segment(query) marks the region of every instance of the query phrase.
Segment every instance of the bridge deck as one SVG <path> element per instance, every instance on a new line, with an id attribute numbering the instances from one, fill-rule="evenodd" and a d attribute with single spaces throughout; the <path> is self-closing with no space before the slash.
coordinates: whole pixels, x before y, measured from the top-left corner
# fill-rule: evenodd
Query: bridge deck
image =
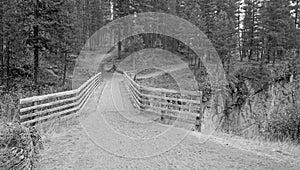
<path id="1" fill-rule="evenodd" d="M 107 79 L 104 89 L 99 88 L 90 99 L 86 106 L 82 111 L 80 119 L 81 123 L 68 128 L 65 132 L 54 138 L 49 139 L 42 154 L 43 159 L 38 169 L 79 169 L 165 169 L 243 169 L 294 169 L 296 168 L 271 156 L 261 155 L 251 152 L 245 151 L 217 143 L 212 139 L 206 140 L 207 136 L 189 132 L 185 130 L 161 124 L 151 121 L 157 117 L 136 111 L 129 101 L 128 94 L 122 86 L 122 79 L 120 75 L 112 79 Z"/>

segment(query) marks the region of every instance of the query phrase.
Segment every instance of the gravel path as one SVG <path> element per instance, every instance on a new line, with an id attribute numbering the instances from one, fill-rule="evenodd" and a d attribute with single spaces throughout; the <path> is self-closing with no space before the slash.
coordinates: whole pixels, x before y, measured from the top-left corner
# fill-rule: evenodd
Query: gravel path
<path id="1" fill-rule="evenodd" d="M 128 94 L 122 86 L 122 80 L 121 76 L 117 75 L 111 80 L 108 79 L 103 90 L 97 90 L 88 103 L 82 112 L 78 123 L 46 141 L 39 169 L 52 170 L 56 169 L 71 170 L 96 169 L 94 170 L 111 169 L 178 169 L 182 170 L 189 169 L 207 169 L 211 170 L 216 169 L 247 169 L 251 170 L 256 169 L 294 169 L 296 170 L 300 168 L 288 163 L 250 152 L 234 148 L 230 146 L 217 143 L 210 139 L 206 141 L 201 135 L 197 135 L 186 130 L 160 124 L 154 121 L 156 117 L 146 113 L 142 113 L 135 111 L 128 98 Z"/>
<path id="2" fill-rule="evenodd" d="M 146 79 L 155 77 L 160 76 L 167 72 L 172 72 L 188 68 L 188 66 L 184 64 L 178 64 L 176 65 L 168 66 L 167 65 L 165 69 L 160 71 L 160 70 L 149 74 L 143 75 L 138 75 L 137 77 L 142 79 Z"/>

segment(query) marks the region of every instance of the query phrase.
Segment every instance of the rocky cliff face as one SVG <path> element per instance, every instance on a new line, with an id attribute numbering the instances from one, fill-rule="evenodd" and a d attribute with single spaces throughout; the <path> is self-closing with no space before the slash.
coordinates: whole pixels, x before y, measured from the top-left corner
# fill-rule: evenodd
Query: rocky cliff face
<path id="1" fill-rule="evenodd" d="M 299 81 L 295 81 L 283 84 L 277 83 L 272 84 L 264 90 L 258 93 L 251 85 L 250 82 L 245 81 L 248 91 L 247 95 L 243 99 L 242 104 L 237 106 L 238 100 L 233 100 L 234 96 L 224 94 L 213 94 L 204 112 L 204 121 L 203 128 L 207 131 L 212 131 L 212 129 L 220 130 L 233 133 L 240 135 L 251 137 L 259 135 L 277 138 L 282 135 L 287 137 L 296 136 L 300 136 L 300 117 L 295 107 L 299 106 L 300 98 L 300 91 L 299 89 L 300 85 Z M 288 134 L 283 134 L 286 130 Z"/>

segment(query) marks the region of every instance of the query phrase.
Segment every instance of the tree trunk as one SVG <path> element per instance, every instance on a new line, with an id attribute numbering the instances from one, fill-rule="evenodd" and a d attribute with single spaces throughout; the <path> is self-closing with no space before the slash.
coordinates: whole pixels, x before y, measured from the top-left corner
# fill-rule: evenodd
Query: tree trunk
<path id="1" fill-rule="evenodd" d="M 122 47 L 121 34 L 120 29 L 118 32 L 118 59 L 121 59 L 121 53 Z M 114 64 L 115 66 L 115 61 Z"/>
<path id="2" fill-rule="evenodd" d="M 1 61 L 0 65 L 1 63 L 0 71 L 1 77 L 1 81 L 0 85 L 2 85 L 4 81 L 4 53 L 3 49 L 4 51 L 3 47 L 4 43 L 3 45 L 4 42 L 3 37 L 4 39 L 3 35 L 1 35 L 0 40 L 0 63 Z M 0 12 L 1 18 L 1 33 L 4 33 L 3 20 L 4 10 L 3 10 L 4 8 L 2 4 L 1 6 Z"/>
<path id="3" fill-rule="evenodd" d="M 243 60 L 242 57 L 242 45 L 241 40 L 242 36 L 241 38 L 241 34 L 240 30 L 241 31 L 240 27 L 241 21 L 241 12 L 239 8 L 238 9 L 238 13 L 237 22 L 237 26 L 238 30 L 237 28 L 238 36 L 238 47 L 240 59 L 241 61 Z"/>
<path id="4" fill-rule="evenodd" d="M 66 74 L 67 70 L 67 63 L 68 65 L 67 61 L 68 63 L 67 58 L 67 53 L 64 53 L 64 65 L 63 78 L 63 86 L 65 86 L 66 80 L 66 75 L 67 73 Z"/>
<path id="5" fill-rule="evenodd" d="M 4 53 L 3 49 L 4 51 L 3 46 L 4 41 L 3 40 L 3 36 L 1 36 L 0 41 L 0 60 L 1 64 L 0 62 L 1 68 L 0 66 L 1 81 L 0 85 L 4 84 L 3 83 L 4 77 Z"/>
<path id="6" fill-rule="evenodd" d="M 271 58 L 270 57 L 270 50 L 267 50 L 267 63 L 270 63 Z"/>
<path id="7" fill-rule="evenodd" d="M 169 1 L 170 14 L 177 16 L 178 16 L 178 8 L 179 4 L 178 0 L 171 0 L 173 1 Z M 176 39 L 170 38 L 171 43 L 171 47 L 170 49 L 172 53 L 173 51 L 173 53 L 177 50 L 178 46 L 178 41 Z"/>
<path id="8" fill-rule="evenodd" d="M 39 64 L 39 39 L 38 41 L 39 35 L 39 29 L 38 25 L 35 25 L 33 28 L 35 42 L 34 49 L 34 83 L 37 87 L 38 82 L 38 78 Z M 39 15 L 38 6 L 39 8 L 39 0 L 36 0 L 35 17 L 36 21 L 38 19 Z"/>
<path id="9" fill-rule="evenodd" d="M 299 13 L 299 9 L 298 9 L 300 1 L 299 3 L 299 0 L 297 0 L 295 10 L 295 25 L 297 29 L 298 27 L 298 18 L 299 14 L 297 13 Z"/>
<path id="10" fill-rule="evenodd" d="M 260 58 L 259 57 L 260 51 L 259 50 L 259 46 L 257 44 L 256 49 L 257 55 L 256 53 L 257 57 L 257 61 L 258 63 Z"/>
<path id="11" fill-rule="evenodd" d="M 10 89 L 10 43 L 7 39 L 6 50 L 7 55 L 6 62 L 6 69 L 7 79 L 6 83 L 7 89 Z"/>
<path id="12" fill-rule="evenodd" d="M 278 53 L 277 49 L 276 51 L 275 49 L 273 52 L 273 66 L 275 66 L 276 58 L 276 57 Z"/>
<path id="13" fill-rule="evenodd" d="M 264 61 L 267 57 L 267 50 L 268 52 L 267 45 L 267 39 L 264 37 L 262 41 L 263 41 L 263 47 L 261 51 L 262 51 L 261 54 L 262 52 L 261 56 L 261 60 L 260 65 L 262 66 L 264 63 Z"/>
<path id="14" fill-rule="evenodd" d="M 34 82 L 36 86 L 38 83 L 39 66 L 39 49 L 38 44 L 35 44 L 34 49 Z M 38 43 L 38 33 L 39 29 L 38 26 L 34 26 L 34 36 L 36 40 L 36 43 Z"/>
<path id="15" fill-rule="evenodd" d="M 251 61 L 253 53 L 254 47 L 254 25 L 252 25 L 251 30 L 251 37 L 250 48 L 250 52 L 248 60 Z M 253 9 L 252 19 L 252 23 L 255 24 L 255 13 Z"/>

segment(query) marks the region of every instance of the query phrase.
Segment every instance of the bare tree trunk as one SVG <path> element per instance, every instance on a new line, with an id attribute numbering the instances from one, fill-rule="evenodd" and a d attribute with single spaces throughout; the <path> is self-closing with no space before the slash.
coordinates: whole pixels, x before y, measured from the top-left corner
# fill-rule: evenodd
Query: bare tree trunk
<path id="1" fill-rule="evenodd" d="M 260 51 L 259 50 L 259 46 L 257 44 L 256 49 L 257 55 L 256 53 L 257 57 L 257 61 L 258 63 L 260 58 L 259 57 Z"/>
<path id="2" fill-rule="evenodd" d="M 66 82 L 67 66 L 68 65 L 67 61 L 68 63 L 67 58 L 67 53 L 64 53 L 64 65 L 63 78 L 63 86 L 65 86 Z"/>
<path id="3" fill-rule="evenodd" d="M 34 47 L 34 82 L 36 86 L 38 83 L 39 66 L 39 48 L 37 44 Z M 39 41 L 37 40 L 38 36 L 38 30 L 39 30 L 38 26 L 34 26 L 34 36 L 36 39 L 36 41 Z M 35 42 L 37 43 L 39 42 Z"/>
<path id="4" fill-rule="evenodd" d="M 169 1 L 169 5 L 168 5 L 170 9 L 170 13 L 173 15 L 178 16 L 178 8 L 179 4 L 178 0 L 171 0 L 173 1 Z M 171 44 L 171 49 L 170 47 L 171 52 L 175 52 L 176 51 L 178 47 L 178 43 L 177 40 L 172 38 L 171 40 L 170 38 Z"/>
<path id="5" fill-rule="evenodd" d="M 278 53 L 277 49 L 276 51 L 275 49 L 273 52 L 273 66 L 275 66 L 276 58 L 276 57 Z"/>
<path id="6" fill-rule="evenodd" d="M 299 9 L 299 2 L 300 4 L 299 0 L 297 0 L 296 4 L 295 15 L 295 25 L 297 29 L 298 27 L 298 21 L 299 11 L 298 7 Z"/>
<path id="7" fill-rule="evenodd" d="M 2 85 L 4 81 L 4 54 L 3 43 L 4 43 L 3 39 L 3 35 L 1 35 L 0 40 L 0 59 L 1 69 L 0 67 L 1 73 L 0 71 L 1 77 L 1 83 L 0 85 Z M 5 32 L 4 31 L 3 26 L 4 26 L 3 21 L 4 9 L 2 8 L 4 8 L 2 4 L 1 7 L 0 12 L 1 18 L 1 33 Z"/>
<path id="8" fill-rule="evenodd" d="M 6 48 L 7 57 L 6 60 L 6 69 L 7 79 L 6 83 L 7 89 L 10 89 L 10 43 L 7 39 Z"/>
<path id="9" fill-rule="evenodd" d="M 121 59 L 122 43 L 121 38 L 121 32 L 119 31 L 121 31 L 119 28 L 118 32 L 118 36 L 117 34 L 118 38 L 118 59 Z M 115 62 L 114 60 L 114 64 L 115 66 Z"/>
<path id="10" fill-rule="evenodd" d="M 0 85 L 3 84 L 4 76 L 4 54 L 3 49 L 4 51 L 3 46 L 3 42 L 4 44 L 3 37 L 4 36 L 1 36 L 0 41 L 0 63 L 1 61 L 0 65 L 2 66 L 0 68 L 1 72 L 0 70 L 1 78 L 1 84 Z"/>
<path id="11" fill-rule="evenodd" d="M 266 38 L 267 37 L 264 37 L 263 42 L 262 56 L 261 59 L 261 67 L 263 65 L 265 61 L 269 56 L 268 41 Z"/>
<path id="12" fill-rule="evenodd" d="M 241 61 L 243 60 L 242 57 L 242 45 L 241 40 L 242 36 L 241 38 L 241 32 L 239 31 L 241 31 L 240 27 L 241 23 L 241 12 L 239 7 L 238 9 L 238 13 L 237 22 L 237 26 L 238 30 L 237 28 L 238 34 L 238 48 Z"/>
<path id="13" fill-rule="evenodd" d="M 241 48 L 241 52 L 240 61 L 243 62 L 243 60 L 246 56 L 246 51 L 244 47 L 245 45 L 244 40 L 244 36 L 242 36 L 243 45 L 242 43 Z M 244 30 L 242 30 L 242 35 L 244 35 Z"/>
<path id="14" fill-rule="evenodd" d="M 39 39 L 38 41 L 39 35 L 39 27 L 40 26 L 36 25 L 33 27 L 34 31 L 33 29 L 35 41 L 34 50 L 34 83 L 37 87 L 38 82 L 39 66 L 39 45 L 38 47 Z M 38 19 L 39 15 L 38 8 L 39 4 L 39 0 L 36 0 L 35 17 L 36 21 Z"/>
<path id="15" fill-rule="evenodd" d="M 254 24 L 251 28 L 251 37 L 250 48 L 250 52 L 248 60 L 251 61 L 253 53 L 254 47 Z M 253 10 L 252 19 L 253 25 L 255 22 L 255 14 Z"/>

